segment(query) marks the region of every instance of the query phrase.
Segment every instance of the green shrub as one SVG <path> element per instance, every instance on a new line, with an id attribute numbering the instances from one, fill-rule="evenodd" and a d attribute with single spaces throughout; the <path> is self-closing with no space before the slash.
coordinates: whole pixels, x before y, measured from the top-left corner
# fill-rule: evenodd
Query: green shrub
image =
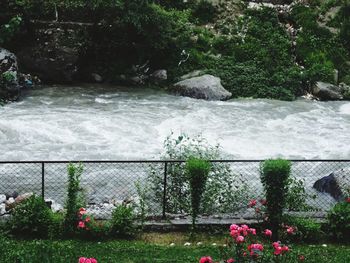
<path id="1" fill-rule="evenodd" d="M 199 215 L 202 197 L 205 191 L 206 187 L 206 183 L 210 169 L 210 163 L 202 159 L 190 158 L 186 163 L 185 169 L 188 177 L 190 187 L 191 199 L 191 209 L 192 223 L 192 227 L 194 230 L 197 217 Z"/>
<path id="2" fill-rule="evenodd" d="M 328 222 L 328 228 L 330 233 L 332 237 L 340 241 L 349 241 L 350 231 L 350 204 L 349 200 L 348 200 L 336 204 L 328 214 L 327 216 Z"/>
<path id="3" fill-rule="evenodd" d="M 274 234 L 273 239 L 278 241 L 278 230 L 282 220 L 283 210 L 286 206 L 286 199 L 288 191 L 288 182 L 290 174 L 291 168 L 291 162 L 286 160 L 280 159 L 274 160 L 267 160 L 261 163 L 260 171 L 261 177 L 261 181 L 264 187 L 267 202 L 266 209 L 268 215 L 268 219 L 271 229 Z"/>
<path id="4" fill-rule="evenodd" d="M 11 233 L 17 236 L 25 237 L 38 238 L 44 238 L 48 237 L 49 231 L 53 221 L 53 216 L 52 212 L 48 207 L 42 198 L 37 196 L 33 195 L 14 208 L 11 219 L 6 226 Z"/>
<path id="5" fill-rule="evenodd" d="M 217 13 L 217 9 L 216 8 L 211 1 L 205 0 L 200 0 L 195 6 L 192 11 L 192 14 L 195 19 L 196 19 L 202 24 L 213 22 L 215 17 Z"/>
<path id="6" fill-rule="evenodd" d="M 22 19 L 20 16 L 16 16 L 12 18 L 11 18 L 9 22 L 6 24 L 0 26 L 0 45 L 4 45 L 12 39 L 19 30 L 22 23 Z"/>
<path id="7" fill-rule="evenodd" d="M 80 181 L 81 176 L 83 171 L 83 167 L 81 164 L 77 166 L 73 164 L 69 164 L 67 168 L 68 172 L 68 185 L 67 194 L 66 207 L 65 205 L 66 211 L 64 221 L 64 230 L 66 235 L 72 235 L 76 230 L 79 218 L 78 217 L 78 212 L 79 208 L 83 206 L 79 201 L 79 196 L 81 192 Z"/>
<path id="8" fill-rule="evenodd" d="M 112 214 L 111 224 L 111 228 L 112 234 L 116 236 L 117 237 L 131 237 L 135 235 L 136 233 L 135 219 L 136 219 L 134 212 L 134 210 L 132 206 L 124 205 L 118 205 L 114 210 Z"/>
<path id="9" fill-rule="evenodd" d="M 286 216 L 284 222 L 286 224 L 296 229 L 296 232 L 292 235 L 288 235 L 288 238 L 293 242 L 301 242 L 299 241 L 308 242 L 321 242 L 325 237 L 325 235 L 321 228 L 321 223 L 316 222 L 314 219 L 308 218 L 295 217 L 291 216 Z"/>
<path id="10" fill-rule="evenodd" d="M 295 178 L 294 177 L 290 177 L 287 182 L 288 186 L 288 193 L 286 197 L 286 209 L 290 211 L 308 211 L 313 210 L 315 209 L 311 206 L 306 203 L 307 198 L 312 198 L 315 196 L 312 196 L 306 192 L 305 188 L 305 184 L 304 180 Z"/>
<path id="11" fill-rule="evenodd" d="M 247 199 L 251 199 L 251 193 L 249 190 L 248 185 L 243 176 L 233 173 L 229 164 L 221 163 L 212 163 L 211 170 L 208 176 L 207 187 L 202 199 L 201 213 L 211 214 L 216 213 L 232 213 L 236 211 L 241 207 L 245 205 Z M 192 157 L 207 160 L 211 160 L 222 159 L 222 154 L 219 145 L 211 145 L 204 137 L 200 135 L 193 137 L 183 134 L 176 136 L 173 133 L 164 140 L 164 148 L 165 152 L 161 159 L 168 160 L 186 160 Z M 191 213 L 190 188 L 187 175 L 185 171 L 184 163 L 168 163 L 167 178 L 166 212 L 171 213 Z M 146 197 L 146 203 L 163 203 L 163 191 L 164 167 L 154 166 L 150 169 L 148 178 L 149 184 L 148 188 L 151 189 Z"/>

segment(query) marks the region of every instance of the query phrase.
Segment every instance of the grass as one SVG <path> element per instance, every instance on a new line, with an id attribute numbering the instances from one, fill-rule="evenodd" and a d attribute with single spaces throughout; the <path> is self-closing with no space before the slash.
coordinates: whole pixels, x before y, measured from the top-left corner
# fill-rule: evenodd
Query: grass
<path id="1" fill-rule="evenodd" d="M 190 263 L 192 262 L 197 263 L 200 257 L 206 255 L 210 255 L 215 259 L 220 259 L 219 247 L 223 242 L 223 236 L 210 236 L 200 235 L 193 239 L 189 239 L 187 235 L 177 233 L 165 234 L 154 233 L 142 235 L 138 240 L 133 241 L 119 240 L 99 242 L 84 241 L 78 240 L 61 241 L 41 240 L 25 240 L 5 239 L 1 240 L 0 252 L 1 262 L 12 263 L 49 263 L 53 262 L 64 263 L 77 262 L 79 257 L 83 256 L 88 257 L 95 257 L 99 263 L 155 263 L 160 262 L 169 263 L 174 262 Z M 288 262 L 297 262 L 297 255 L 303 254 L 306 258 L 305 262 L 340 262 L 338 263 L 350 262 L 350 246 L 329 244 L 325 247 L 319 244 L 317 245 L 296 245 L 292 247 L 296 256 L 295 261 Z M 186 241 L 192 241 L 191 246 L 183 246 Z M 202 241 L 203 245 L 199 246 L 195 245 L 197 241 Z M 217 247 L 212 245 L 213 242 L 218 243 Z M 169 246 L 173 241 L 177 245 Z"/>

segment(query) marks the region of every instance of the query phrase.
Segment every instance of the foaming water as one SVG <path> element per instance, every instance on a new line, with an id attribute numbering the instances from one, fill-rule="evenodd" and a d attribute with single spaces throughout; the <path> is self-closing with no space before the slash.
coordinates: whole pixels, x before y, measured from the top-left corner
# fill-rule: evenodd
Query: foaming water
<path id="1" fill-rule="evenodd" d="M 92 86 L 84 85 L 79 87 L 53 86 L 33 91 L 19 103 L 12 103 L 0 108 L 0 160 L 59 160 L 118 159 L 157 159 L 162 151 L 163 141 L 172 131 L 176 134 L 182 132 L 192 135 L 200 133 L 212 143 L 220 143 L 227 158 L 254 159 L 275 157 L 296 158 L 338 158 L 342 159 L 350 157 L 350 102 L 316 102 L 301 100 L 290 102 L 267 100 L 238 99 L 225 102 L 211 102 L 175 96 L 154 90 L 105 86 Z"/>

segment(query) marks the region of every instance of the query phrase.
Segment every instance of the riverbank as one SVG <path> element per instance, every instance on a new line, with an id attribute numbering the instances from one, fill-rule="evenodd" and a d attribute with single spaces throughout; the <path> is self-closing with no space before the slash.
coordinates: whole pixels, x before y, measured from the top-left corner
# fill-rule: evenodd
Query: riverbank
<path id="1" fill-rule="evenodd" d="M 105 0 L 96 4 L 78 0 L 72 1 L 44 1 L 33 4 L 27 3 L 19 4 L 11 0 L 11 4 L 0 13 L 1 33 L 0 45 L 10 48 L 18 56 L 20 68 L 24 73 L 30 73 L 49 83 L 68 83 L 85 81 L 138 85 L 156 83 L 166 87 L 173 85 L 185 74 L 200 70 L 203 74 L 208 73 L 220 78 L 223 86 L 232 94 L 233 98 L 242 97 L 268 98 L 290 100 L 310 92 L 322 99 L 348 99 L 349 89 L 340 88 L 349 86 L 350 60 L 348 45 L 348 5 L 334 1 L 315 3 L 295 1 L 272 1 L 266 4 L 260 4 L 226 1 L 205 1 L 145 2 L 140 5 L 135 1 L 121 1 L 120 6 Z M 335 84 L 333 91 L 337 91 L 338 95 L 323 97 L 314 92 L 314 84 L 319 81 Z M 23 18 L 20 23 L 15 22 L 18 16 Z M 341 82 L 348 86 L 337 87 Z"/>

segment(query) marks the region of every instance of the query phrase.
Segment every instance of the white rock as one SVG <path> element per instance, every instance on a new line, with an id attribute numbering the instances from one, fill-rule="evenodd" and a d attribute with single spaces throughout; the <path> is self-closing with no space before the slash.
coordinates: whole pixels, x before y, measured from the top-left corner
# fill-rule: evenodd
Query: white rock
<path id="1" fill-rule="evenodd" d="M 171 243 L 170 246 L 175 246 L 175 243 Z"/>
<path id="2" fill-rule="evenodd" d="M 1 215 L 6 213 L 6 207 L 5 203 L 1 203 L 3 204 L 0 204 L 0 213 Z"/>
<path id="3" fill-rule="evenodd" d="M 197 246 L 200 246 L 204 244 L 201 242 L 197 242 Z"/>
<path id="4" fill-rule="evenodd" d="M 183 245 L 186 246 L 191 246 L 191 243 L 187 242 Z"/>
<path id="5" fill-rule="evenodd" d="M 6 200 L 6 195 L 1 194 L 0 197 L 0 203 L 4 203 Z"/>

